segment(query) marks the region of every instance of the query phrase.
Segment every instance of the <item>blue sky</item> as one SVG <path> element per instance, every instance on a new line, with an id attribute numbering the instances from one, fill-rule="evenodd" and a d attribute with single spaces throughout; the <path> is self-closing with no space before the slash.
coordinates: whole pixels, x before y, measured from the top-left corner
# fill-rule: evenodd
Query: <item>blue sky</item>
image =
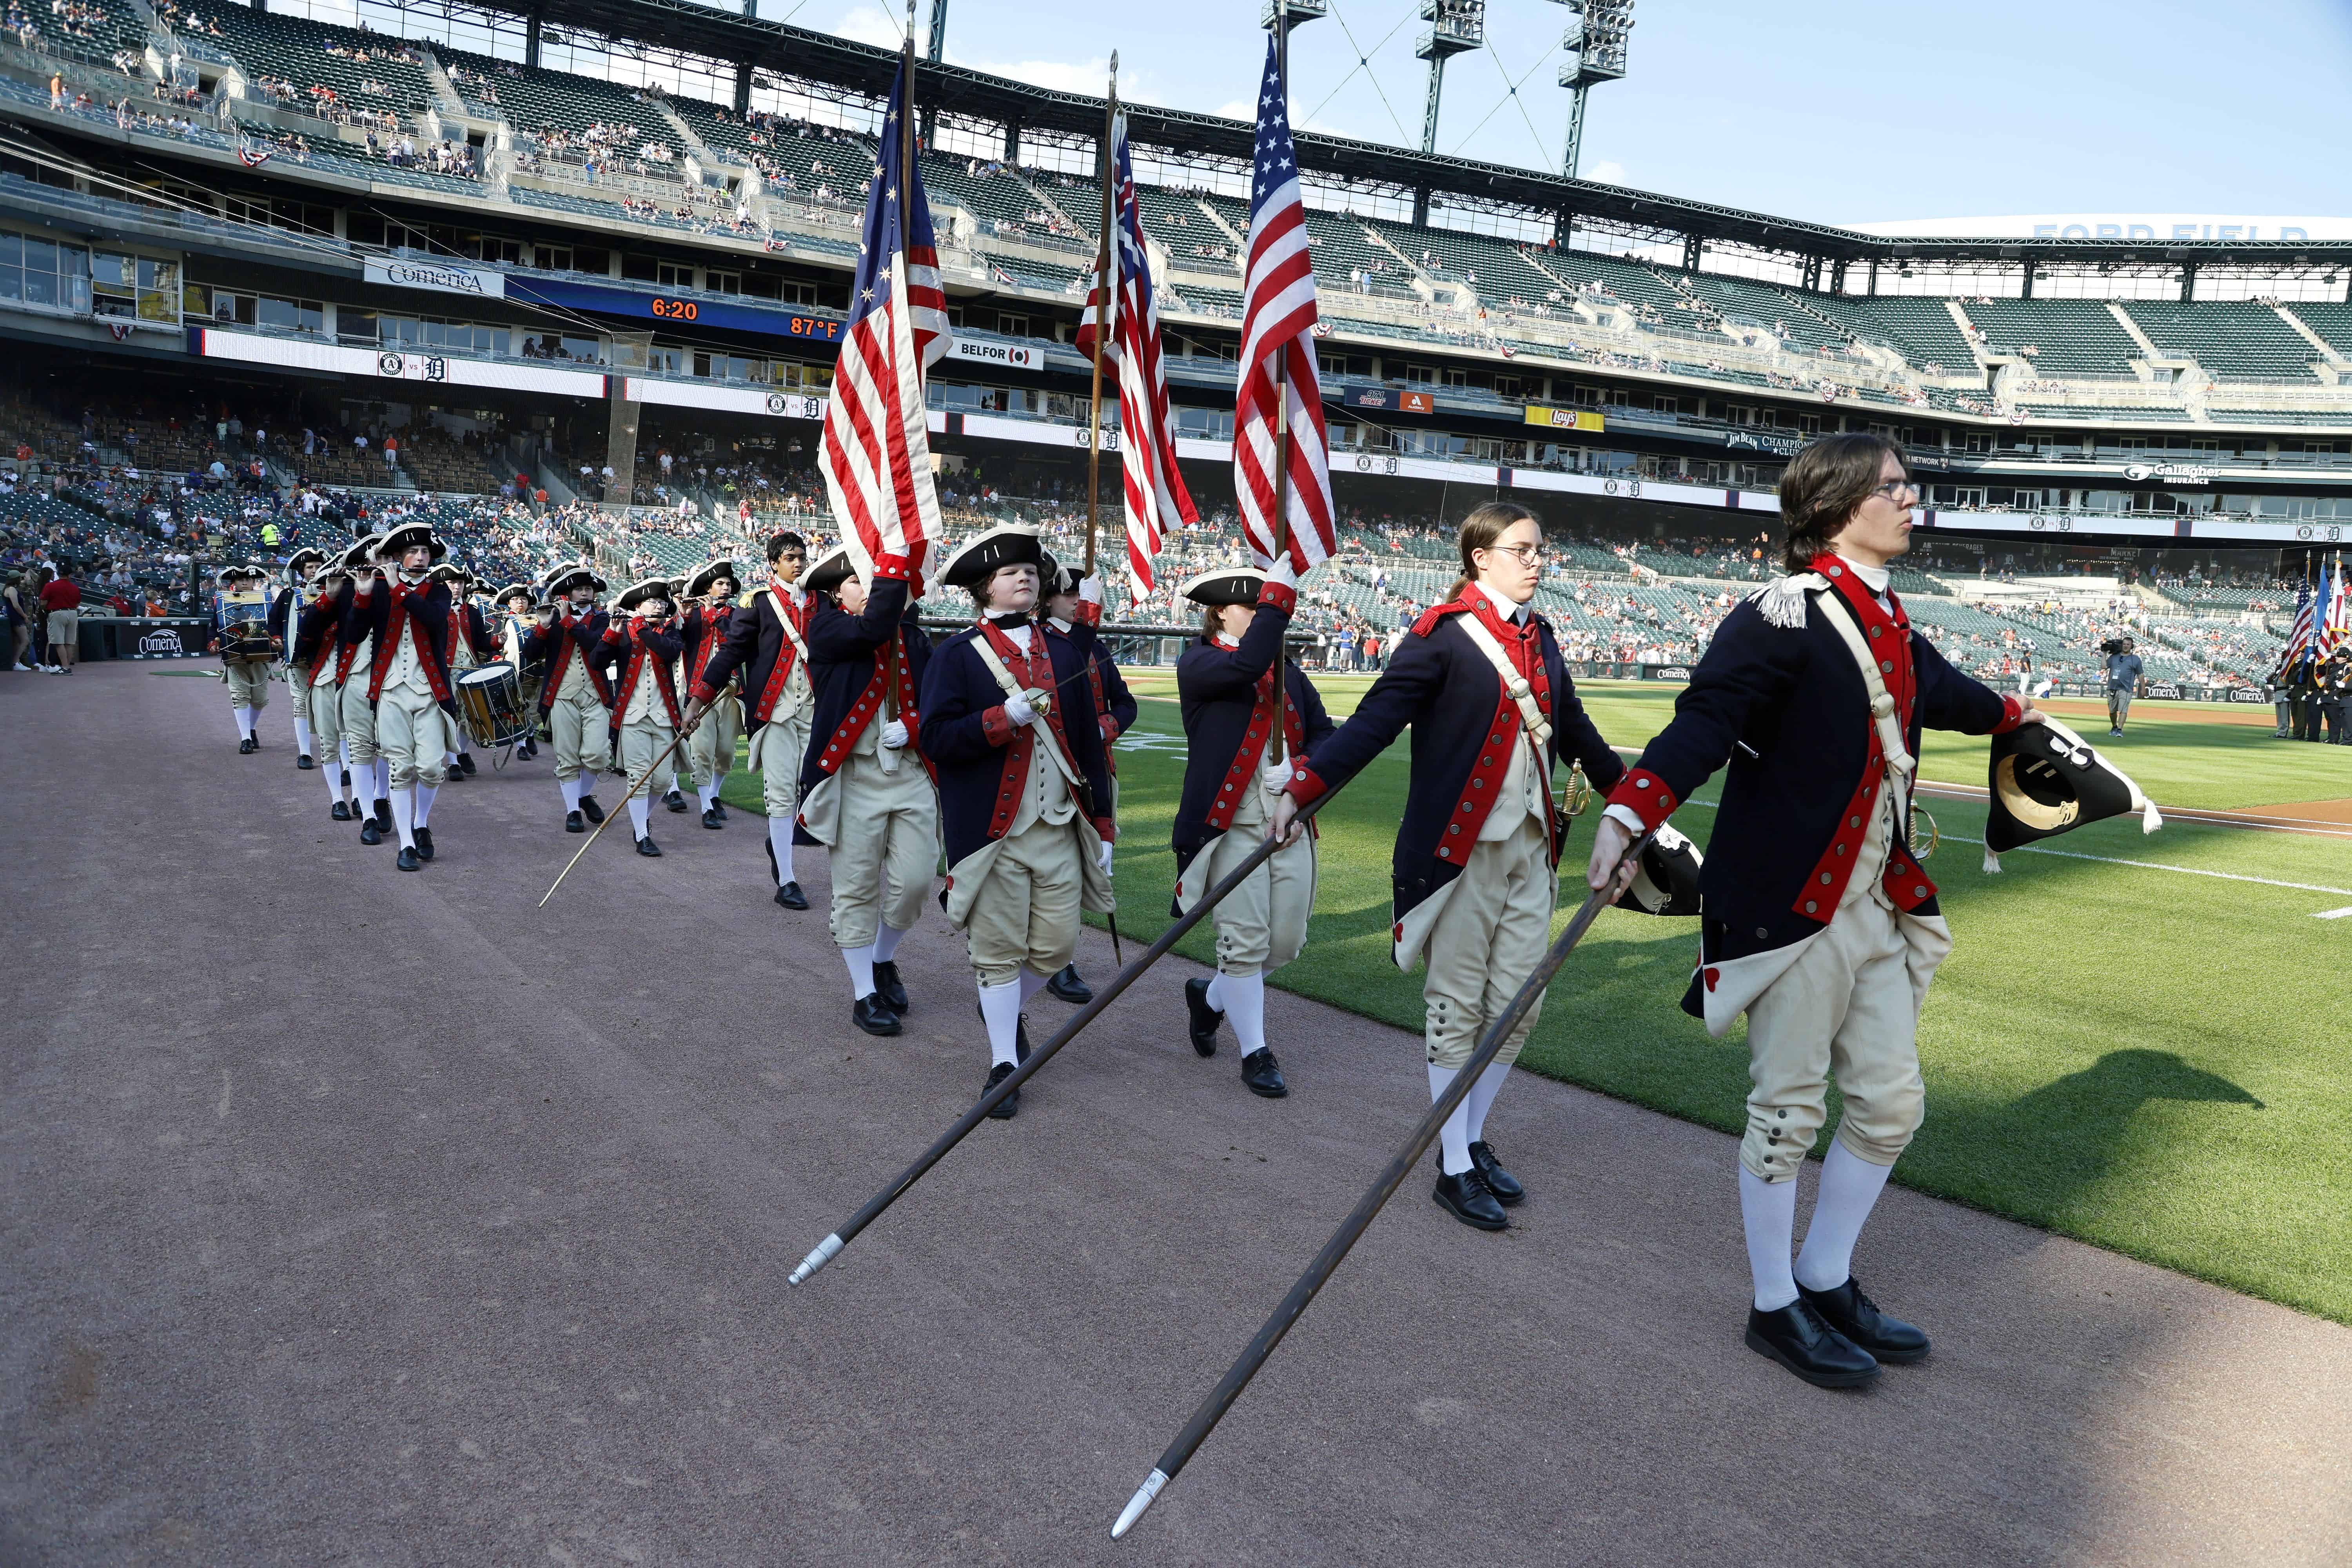
<path id="1" fill-rule="evenodd" d="M 1817 221 L 1847 222 L 2031 213 L 2147 212 L 2314 216 L 2352 215 L 2352 163 L 2345 160 L 2345 86 L 2352 75 L 2352 0 L 2274 0 L 2238 7 L 2152 0 L 1818 0 L 1798 7 L 1726 0 L 1638 0 L 1627 79 L 1595 90 L 1587 120 L 1585 174 L 1655 192 Z M 1066 0 L 950 0 L 949 58 L 1046 86 L 1099 93 L 1108 54 L 1118 48 L 1128 97 L 1169 107 L 1244 113 L 1263 61 L 1257 0 L 1105 5 Z M 1559 166 L 1568 95 L 1554 84 L 1569 14 L 1544 0 L 1489 0 L 1490 49 L 1450 62 L 1438 150 L 1525 165 Z M 1293 113 L 1298 123 L 1397 145 L 1418 145 L 1427 67 L 1412 56 L 1421 28 L 1417 0 L 1334 0 L 1334 15 L 1293 35 Z M 759 0 L 761 16 L 877 41 L 894 39 L 903 10 L 866 0 Z"/>

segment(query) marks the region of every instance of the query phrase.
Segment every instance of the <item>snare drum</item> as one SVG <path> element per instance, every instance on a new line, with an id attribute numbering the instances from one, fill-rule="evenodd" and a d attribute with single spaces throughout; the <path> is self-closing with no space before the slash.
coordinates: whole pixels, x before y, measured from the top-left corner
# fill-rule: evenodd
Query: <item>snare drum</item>
<path id="1" fill-rule="evenodd" d="M 225 660 L 247 661 L 263 661 L 274 658 L 268 624 L 262 619 L 243 619 L 228 623 L 220 633 L 220 657 Z"/>
<path id="2" fill-rule="evenodd" d="M 476 744 L 486 750 L 517 743 L 530 737 L 535 726 L 535 717 L 524 704 L 514 666 L 500 660 L 464 673 L 456 682 L 455 691 L 461 720 Z"/>

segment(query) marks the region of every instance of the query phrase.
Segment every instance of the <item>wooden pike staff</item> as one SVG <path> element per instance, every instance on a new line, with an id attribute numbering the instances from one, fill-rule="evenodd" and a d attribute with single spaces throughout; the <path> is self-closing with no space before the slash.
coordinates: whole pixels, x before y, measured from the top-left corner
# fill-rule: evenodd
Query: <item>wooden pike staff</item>
<path id="1" fill-rule="evenodd" d="M 1277 355 L 1275 370 L 1276 395 L 1276 422 L 1277 456 L 1272 561 L 1276 564 L 1287 557 L 1290 539 L 1287 515 L 1288 475 L 1292 438 L 1288 417 L 1287 344 Z M 1274 668 L 1272 721 L 1268 744 L 1278 752 L 1287 753 L 1286 720 L 1287 639 L 1277 650 Z M 1277 72 L 1286 119 L 1287 105 L 1287 36 L 1290 25 L 1286 12 L 1277 16 Z"/>
<path id="2" fill-rule="evenodd" d="M 1121 1538 L 1178 1473 L 1234 1404 L 1430 1145 L 1520 1021 L 1534 1005 L 1599 914 L 1618 894 L 1622 879 L 1613 875 L 1608 886 L 1591 892 L 1501 1015 L 1488 1026 L 1476 1049 L 1398 1152 L 1165 1452 L 1113 1525 L 1112 1538 Z M 1645 832 L 1626 850 L 1626 861 L 1635 861 L 1652 837 Z"/>
<path id="3" fill-rule="evenodd" d="M 591 847 L 604 829 L 622 814 L 628 803 L 660 773 L 691 731 L 682 727 L 669 746 L 656 762 L 645 779 L 631 787 L 613 812 L 608 814 L 565 867 L 537 907 L 544 908 L 570 872 Z"/>
<path id="4" fill-rule="evenodd" d="M 896 252 L 903 258 L 908 247 L 908 214 L 914 184 L 913 174 L 916 136 L 915 0 L 907 0 L 905 34 L 902 47 L 902 72 L 906 89 L 898 126 L 898 218 L 900 228 Z M 904 633 L 895 631 L 887 649 L 879 655 L 887 666 L 880 717 L 885 724 L 896 721 L 905 704 L 898 682 L 898 658 Z M 898 750 L 883 746 L 877 755 L 883 773 L 896 774 L 898 763 Z M 896 303 L 900 310 L 910 308 L 903 294 L 905 280 L 903 266 L 893 283 L 902 291 Z M 918 358 L 916 374 L 919 384 L 922 365 Z"/>
<path id="5" fill-rule="evenodd" d="M 1101 214 L 1096 285 L 1096 329 L 1091 385 L 1087 532 L 1083 575 L 1094 574 L 1097 558 L 1099 457 L 1102 438 L 1102 363 L 1109 342 L 1110 301 L 1118 287 L 1118 251 L 1114 242 L 1116 164 L 1111 153 L 1118 113 L 1117 76 L 1118 58 L 1115 50 L 1110 57 L 1104 132 L 1097 147 L 1101 170 Z"/>
<path id="6" fill-rule="evenodd" d="M 1261 841 L 1238 865 L 1160 936 L 1135 964 L 1124 967 L 1007 1078 L 989 1090 L 908 1167 L 805 1256 L 789 1277 L 789 1285 L 799 1286 L 840 1254 L 844 1247 L 918 1182 L 985 1118 L 997 1103 L 1013 1094 L 1226 897 L 1262 865 L 1280 845 L 1270 837 Z M 1335 789 L 1300 810 L 1297 819 L 1300 832 L 1313 815 L 1339 792 Z"/>

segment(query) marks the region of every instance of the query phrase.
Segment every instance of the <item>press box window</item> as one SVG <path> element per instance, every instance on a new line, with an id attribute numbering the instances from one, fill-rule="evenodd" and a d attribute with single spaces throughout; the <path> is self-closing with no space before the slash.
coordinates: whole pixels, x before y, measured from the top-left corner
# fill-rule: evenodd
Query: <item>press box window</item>
<path id="1" fill-rule="evenodd" d="M 30 306 L 86 311 L 90 309 L 89 252 L 81 247 L 12 233 L 0 233 L 0 301 L 19 302 Z"/>
<path id="2" fill-rule="evenodd" d="M 101 252 L 92 257 L 92 306 L 96 315 L 170 325 L 178 323 L 178 262 Z"/>

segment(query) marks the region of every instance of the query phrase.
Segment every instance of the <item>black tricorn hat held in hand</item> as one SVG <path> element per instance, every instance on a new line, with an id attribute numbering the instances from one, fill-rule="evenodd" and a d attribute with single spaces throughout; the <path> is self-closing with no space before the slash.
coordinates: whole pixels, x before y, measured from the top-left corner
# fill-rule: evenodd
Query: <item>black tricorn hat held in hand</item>
<path id="1" fill-rule="evenodd" d="M 2112 765 L 2070 728 L 2048 717 L 1992 737 L 1989 770 L 1989 815 L 1985 837 L 1985 870 L 1999 872 L 1999 854 L 2083 826 L 2136 811 L 2141 813 L 2144 833 L 2153 833 L 2163 821 L 2156 806 L 2131 779 Z"/>
<path id="2" fill-rule="evenodd" d="M 1663 916 L 1695 916 L 1701 912 L 1699 878 L 1704 858 L 1695 843 L 1671 827 L 1661 825 L 1649 843 L 1643 846 L 1633 879 L 1615 901 L 1615 908 Z"/>

